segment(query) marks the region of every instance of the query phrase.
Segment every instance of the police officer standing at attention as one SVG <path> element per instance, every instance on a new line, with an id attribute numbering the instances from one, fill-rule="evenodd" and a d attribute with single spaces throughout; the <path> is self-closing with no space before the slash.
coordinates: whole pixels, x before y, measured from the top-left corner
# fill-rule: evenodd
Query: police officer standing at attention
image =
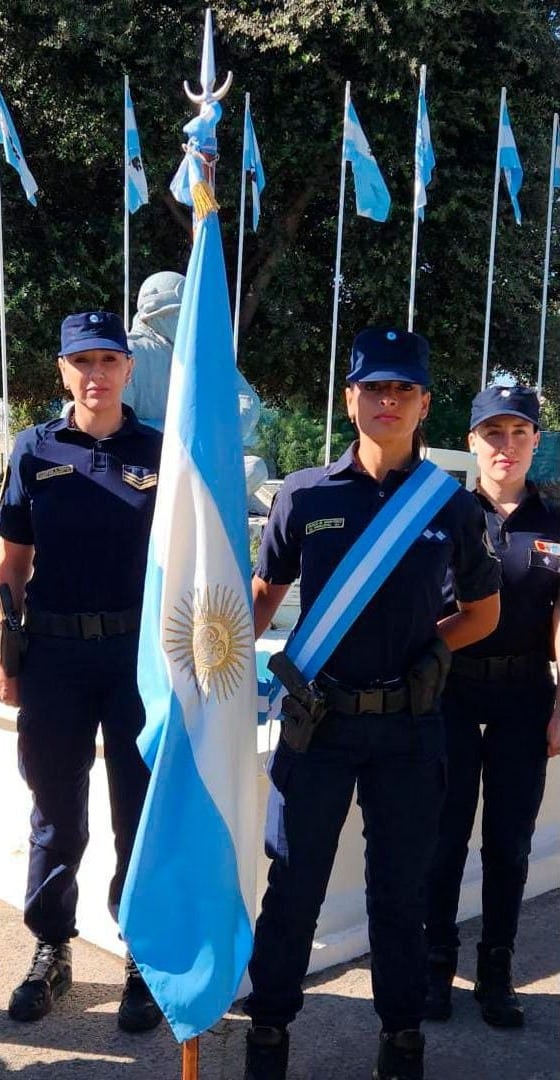
<path id="1" fill-rule="evenodd" d="M 28 881 L 24 907 L 24 921 L 37 940 L 31 969 L 9 999 L 9 1017 L 20 1022 L 41 1019 L 72 982 L 70 939 L 76 935 L 77 872 L 88 840 L 88 787 L 98 725 L 102 728 L 117 859 L 108 897 L 111 910 L 116 913 L 149 776 L 135 743 L 145 719 L 136 681 L 138 635 L 148 541 L 155 500 L 162 435 L 140 423 L 120 399 L 133 367 L 123 323 L 116 314 L 99 311 L 70 315 L 62 322 L 59 370 L 74 404 L 67 416 L 24 430 L 16 439 L 0 506 L 0 579 L 4 610 L 0 694 L 5 703 L 21 705 L 18 720 L 20 769 L 33 794 Z M 119 1011 L 119 1026 L 128 1032 L 154 1028 L 162 1015 L 129 956 L 125 987 Z M 16 677 L 14 657 L 21 634 L 18 615 L 24 609 L 26 650 Z"/>
<path id="2" fill-rule="evenodd" d="M 482 939 L 478 947 L 478 970 L 474 992 L 486 1023 L 504 1027 L 519 1027 L 523 1022 L 523 1008 L 512 986 L 511 963 L 535 823 L 544 791 L 547 757 L 560 753 L 560 704 L 557 700 L 549 662 L 552 648 L 557 660 L 560 653 L 560 511 L 546 502 L 526 478 L 539 438 L 539 401 L 533 390 L 522 386 L 490 386 L 473 398 L 469 447 L 478 459 L 480 479 L 476 496 L 484 513 L 490 540 L 502 566 L 500 623 L 490 636 L 455 653 L 442 704 L 446 728 L 448 756 L 448 791 L 441 818 L 440 835 L 430 879 L 427 930 L 429 949 L 429 987 L 425 1016 L 445 1021 L 451 1014 L 451 986 L 457 966 L 459 938 L 456 922 L 461 882 L 477 805 L 481 773 L 483 781 L 482 853 Z"/>
<path id="3" fill-rule="evenodd" d="M 429 411 L 428 343 L 418 335 L 393 329 L 367 328 L 354 340 L 346 392 L 347 411 L 359 438 L 334 465 L 300 471 L 285 478 L 264 533 L 253 584 L 256 635 L 262 634 L 290 585 L 301 573 L 301 617 L 285 653 L 270 661 L 290 693 L 282 701 L 282 733 L 270 772 L 279 816 L 266 838 L 272 862 L 249 970 L 253 988 L 244 1006 L 253 1022 L 247 1036 L 246 1080 L 282 1080 L 287 1074 L 289 1024 L 304 1004 L 301 987 L 338 843 L 356 783 L 366 839 L 366 888 L 375 1007 L 382 1022 L 376 1077 L 382 1080 L 421 1080 L 424 1040 L 419 1030 L 425 994 L 424 881 L 433 853 L 445 784 L 444 737 L 438 702 L 451 650 L 490 633 L 498 619 L 498 568 L 483 544 L 483 518 L 474 498 L 443 472 L 419 457 L 419 426 Z M 454 568 L 460 599 L 458 612 L 439 622 L 443 581 L 449 564 Z M 304 655 L 323 650 L 315 680 L 306 686 Z M 424 478 L 438 487 L 439 508 L 431 502 Z"/>

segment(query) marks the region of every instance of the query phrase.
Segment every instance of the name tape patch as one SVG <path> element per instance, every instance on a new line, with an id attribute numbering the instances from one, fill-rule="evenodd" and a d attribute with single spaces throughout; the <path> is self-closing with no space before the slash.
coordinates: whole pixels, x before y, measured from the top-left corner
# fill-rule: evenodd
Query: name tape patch
<path id="1" fill-rule="evenodd" d="M 57 476 L 68 475 L 74 472 L 74 465 L 62 465 L 59 466 L 39 471 L 36 475 L 36 480 L 45 480 Z"/>
<path id="2" fill-rule="evenodd" d="M 306 535 L 311 535 L 316 532 L 327 529 L 339 529 L 344 527 L 345 523 L 345 518 L 326 518 L 320 519 L 307 523 L 305 529 Z"/>

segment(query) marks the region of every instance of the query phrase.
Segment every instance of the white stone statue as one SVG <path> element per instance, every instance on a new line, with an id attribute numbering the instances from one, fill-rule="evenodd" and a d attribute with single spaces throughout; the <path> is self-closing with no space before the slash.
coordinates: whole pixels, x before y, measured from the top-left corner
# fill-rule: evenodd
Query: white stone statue
<path id="1" fill-rule="evenodd" d="M 135 362 L 131 380 L 123 395 L 123 400 L 134 409 L 140 420 L 162 430 L 165 416 L 172 354 L 185 278 L 179 273 L 164 271 L 149 276 L 140 287 L 137 302 L 137 309 L 128 338 Z M 260 398 L 238 369 L 238 395 L 243 445 L 248 446 L 260 415 Z M 253 494 L 268 477 L 267 465 L 259 456 L 245 454 L 245 468 L 247 495 Z"/>

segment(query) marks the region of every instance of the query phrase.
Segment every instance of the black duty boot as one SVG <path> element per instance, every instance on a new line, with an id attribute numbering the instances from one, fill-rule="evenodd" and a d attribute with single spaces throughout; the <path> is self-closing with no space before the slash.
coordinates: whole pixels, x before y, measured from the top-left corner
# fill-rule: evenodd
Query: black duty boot
<path id="1" fill-rule="evenodd" d="M 506 947 L 487 948 L 478 944 L 478 955 L 477 978 L 474 990 L 475 997 L 480 1004 L 483 1018 L 489 1024 L 501 1027 L 520 1027 L 524 1021 L 524 1011 L 512 985 L 511 972 L 511 963 L 512 951 Z"/>
<path id="2" fill-rule="evenodd" d="M 377 1065 L 373 1073 L 373 1080 L 423 1080 L 424 1075 L 423 1060 L 425 1039 L 422 1033 L 415 1028 L 394 1033 L 381 1032 L 379 1052 Z"/>
<path id="3" fill-rule="evenodd" d="M 256 1025 L 251 1027 L 247 1033 L 246 1061 L 244 1076 L 244 1080 L 285 1080 L 287 1073 L 289 1046 L 289 1034 L 286 1029 Z"/>
<path id="4" fill-rule="evenodd" d="M 163 1015 L 161 1010 L 155 1001 L 148 987 L 144 981 L 131 955 L 127 952 L 125 971 L 125 982 L 118 1013 L 118 1025 L 122 1030 L 132 1033 L 144 1032 L 155 1028 L 160 1022 Z"/>
<path id="5" fill-rule="evenodd" d="M 38 939 L 31 966 L 24 980 L 13 992 L 10 999 L 8 1009 L 9 1016 L 14 1020 L 25 1022 L 39 1020 L 51 1010 L 53 1001 L 67 992 L 72 984 L 71 948 L 67 941 L 54 944 Z"/>
<path id="6" fill-rule="evenodd" d="M 456 948 L 441 948 L 431 948 L 428 957 L 428 985 L 423 1017 L 432 1020 L 446 1021 L 452 1014 L 451 992 L 453 980 L 457 969 L 458 952 Z"/>

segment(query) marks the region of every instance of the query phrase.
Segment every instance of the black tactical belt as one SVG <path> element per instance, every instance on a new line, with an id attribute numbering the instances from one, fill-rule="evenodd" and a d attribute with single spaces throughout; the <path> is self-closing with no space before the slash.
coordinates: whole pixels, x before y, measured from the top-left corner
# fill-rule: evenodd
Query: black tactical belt
<path id="1" fill-rule="evenodd" d="M 535 653 L 513 656 L 503 656 L 480 658 L 453 653 L 451 673 L 477 680 L 494 679 L 500 680 L 515 679 L 522 679 L 528 675 L 546 671 L 549 663 L 548 659 L 543 653 Z"/>
<path id="2" fill-rule="evenodd" d="M 76 638 L 85 640 L 129 633 L 137 630 L 140 624 L 140 610 L 138 606 L 119 612 L 77 613 L 67 614 L 50 613 L 36 610 L 27 610 L 25 618 L 25 628 L 28 633 L 49 636 L 68 638 Z"/>
<path id="3" fill-rule="evenodd" d="M 322 674 L 318 677 L 317 682 L 325 694 L 327 708 L 351 715 L 367 713 L 372 713 L 381 715 L 401 712 L 409 709 L 409 694 L 406 686 L 401 685 L 394 688 L 381 686 L 364 691 L 353 690 L 344 688 L 329 676 Z"/>

